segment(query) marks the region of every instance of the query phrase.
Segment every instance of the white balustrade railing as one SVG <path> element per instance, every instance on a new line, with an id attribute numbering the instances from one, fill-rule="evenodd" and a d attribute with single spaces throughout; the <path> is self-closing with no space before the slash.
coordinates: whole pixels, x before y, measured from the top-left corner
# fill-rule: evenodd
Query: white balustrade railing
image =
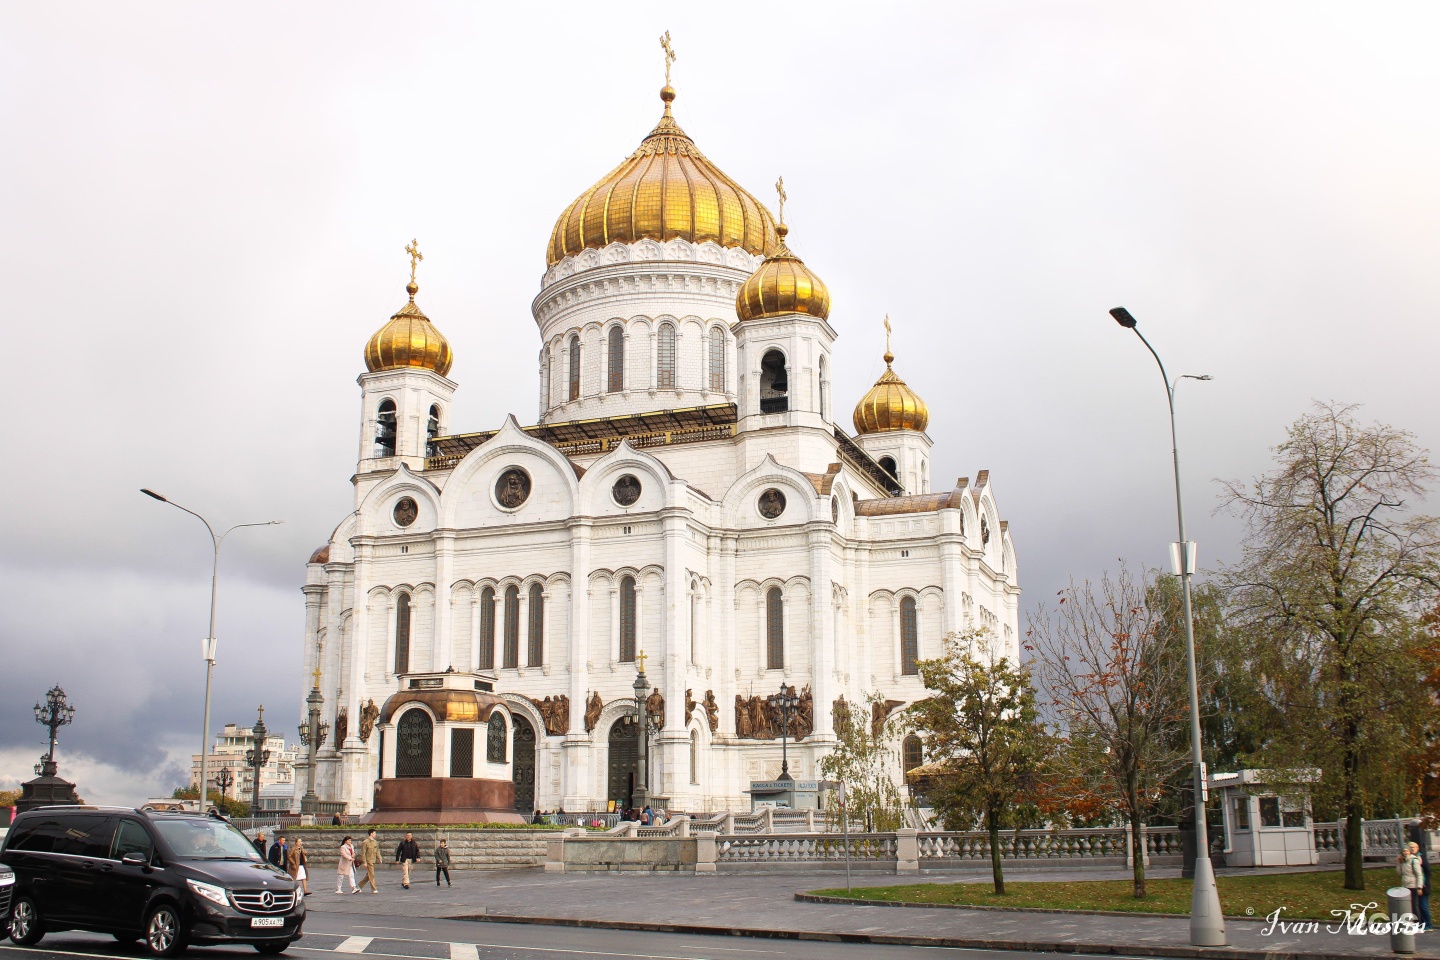
<path id="1" fill-rule="evenodd" d="M 812 834 L 806 835 L 729 836 L 716 838 L 717 861 L 723 863 L 769 863 L 776 864 L 844 860 L 847 856 L 847 841 L 843 836 L 835 834 Z M 859 861 L 893 861 L 896 857 L 897 837 L 893 834 L 852 834 L 848 839 L 848 859 Z"/>
<path id="2" fill-rule="evenodd" d="M 1030 860 L 1122 858 L 1127 856 L 1127 830 L 1123 828 L 1093 828 L 1057 831 L 1037 830 L 1007 831 L 1000 834 L 1000 856 L 1006 860 Z M 922 832 L 918 838 L 920 860 L 938 860 L 942 859 L 988 861 L 991 856 L 989 833 L 981 831 L 961 832 Z M 1147 837 L 1147 848 L 1152 856 L 1157 854 Z M 1175 830 L 1170 827 L 1160 827 L 1153 830 Z"/>
<path id="3" fill-rule="evenodd" d="M 691 821 L 689 817 L 682 815 L 673 818 L 662 825 L 656 826 L 639 826 L 635 834 L 640 837 L 690 837 Z"/>

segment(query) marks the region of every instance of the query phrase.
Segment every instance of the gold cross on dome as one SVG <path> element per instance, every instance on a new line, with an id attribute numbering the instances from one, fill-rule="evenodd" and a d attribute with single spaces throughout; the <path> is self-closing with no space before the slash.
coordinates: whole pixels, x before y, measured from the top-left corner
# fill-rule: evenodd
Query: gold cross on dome
<path id="1" fill-rule="evenodd" d="M 885 316 L 883 325 L 886 333 L 886 345 L 885 358 L 888 365 L 893 359 L 893 353 L 891 347 L 891 334 L 892 330 L 890 320 L 888 313 Z"/>
<path id="2" fill-rule="evenodd" d="M 783 175 L 777 181 L 775 185 L 779 200 L 778 221 L 784 223 L 784 205 L 787 199 L 787 195 L 783 185 Z"/>
<path id="3" fill-rule="evenodd" d="M 416 280 L 416 270 L 418 263 L 424 259 L 418 247 L 418 240 L 412 239 L 412 243 L 405 247 L 405 252 L 410 255 L 411 262 L 410 267 L 410 282 L 413 284 Z"/>
<path id="4" fill-rule="evenodd" d="M 318 690 L 321 676 L 321 671 L 318 664 L 313 672 L 314 685 Z"/>
<path id="5" fill-rule="evenodd" d="M 676 56 L 671 45 L 671 40 L 669 31 L 668 30 L 660 37 L 659 41 L 664 51 L 665 63 L 665 82 L 668 87 L 671 82 L 671 66 L 675 60 Z"/>
<path id="6" fill-rule="evenodd" d="M 638 665 L 639 672 L 644 673 L 644 666 L 645 662 L 648 658 L 648 655 L 642 649 L 635 658 Z"/>

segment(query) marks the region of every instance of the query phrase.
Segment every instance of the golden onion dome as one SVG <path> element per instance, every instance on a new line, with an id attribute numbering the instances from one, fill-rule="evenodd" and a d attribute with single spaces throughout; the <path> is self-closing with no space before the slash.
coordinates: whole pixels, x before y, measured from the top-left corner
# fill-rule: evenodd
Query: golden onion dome
<path id="1" fill-rule="evenodd" d="M 410 301 L 398 311 L 367 342 L 364 355 L 367 368 L 371 372 L 415 367 L 431 370 L 445 377 L 453 363 L 453 354 L 447 340 L 430 321 L 417 305 L 414 298 L 419 289 L 413 278 L 406 288 Z"/>
<path id="2" fill-rule="evenodd" d="M 803 262 L 790 251 L 784 240 L 789 230 L 783 222 L 777 225 L 778 248 L 743 284 L 737 296 L 736 307 L 739 320 L 744 321 L 794 314 L 803 314 L 824 320 L 828 317 L 830 298 L 827 286 Z"/>
<path id="3" fill-rule="evenodd" d="M 775 222 L 767 209 L 708 160 L 675 121 L 670 107 L 677 93 L 668 84 L 660 91 L 665 110 L 659 123 L 627 159 L 576 199 L 557 219 L 547 251 L 547 267 L 589 248 L 599 249 L 613 242 L 632 243 L 646 238 L 662 242 L 678 238 L 694 243 L 710 241 L 725 247 L 739 247 L 756 256 L 767 256 L 777 248 Z"/>
<path id="4" fill-rule="evenodd" d="M 887 347 L 884 357 L 887 369 L 856 406 L 853 417 L 854 426 L 858 434 L 865 434 L 906 429 L 924 432 L 929 422 L 928 405 L 891 369 L 894 356 L 889 347 L 889 321 L 886 317 Z"/>

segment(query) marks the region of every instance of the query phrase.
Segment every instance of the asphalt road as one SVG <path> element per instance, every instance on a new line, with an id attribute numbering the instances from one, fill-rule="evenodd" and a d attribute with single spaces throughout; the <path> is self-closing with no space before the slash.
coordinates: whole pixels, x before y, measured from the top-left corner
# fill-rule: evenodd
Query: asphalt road
<path id="1" fill-rule="evenodd" d="M 285 954 L 297 960 L 340 960 L 347 955 L 408 960 L 577 960 L 581 958 L 624 960 L 900 960 L 920 960 L 938 953 L 973 960 L 1027 960 L 1055 960 L 1058 954 L 778 940 L 487 923 L 408 917 L 312 913 L 306 921 L 306 936 Z M 47 935 L 37 947 L 22 948 L 5 941 L 0 944 L 0 960 L 72 960 L 76 957 L 139 960 L 147 956 L 139 945 L 121 945 L 106 935 L 69 932 Z M 216 960 L 260 957 L 249 947 L 192 949 L 186 956 Z"/>

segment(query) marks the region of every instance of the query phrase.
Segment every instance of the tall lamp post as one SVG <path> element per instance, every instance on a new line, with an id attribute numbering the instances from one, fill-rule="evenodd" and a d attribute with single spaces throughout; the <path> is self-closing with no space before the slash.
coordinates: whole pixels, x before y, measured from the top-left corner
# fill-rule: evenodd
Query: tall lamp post
<path id="1" fill-rule="evenodd" d="M 49 729 L 49 749 L 47 753 L 35 767 L 35 773 L 40 776 L 53 777 L 58 774 L 58 764 L 56 760 L 57 731 L 59 727 L 73 723 L 75 708 L 66 701 L 64 691 L 58 684 L 47 692 L 44 703 L 35 703 L 34 710 L 36 722 Z"/>
<path id="2" fill-rule="evenodd" d="M 1181 573 L 1192 747 L 1193 790 L 1197 857 L 1195 864 L 1190 925 L 1190 942 L 1196 946 L 1226 946 L 1225 928 L 1209 853 L 1209 845 L 1204 802 L 1205 790 L 1192 609 L 1191 581 L 1195 557 L 1194 544 L 1186 540 L 1180 477 L 1174 401 L 1176 387 L 1180 379 L 1210 380 L 1209 375 L 1183 375 L 1172 381 L 1168 376 L 1159 355 L 1139 331 L 1136 319 L 1123 307 L 1116 307 L 1108 312 L 1123 327 L 1133 331 L 1157 361 L 1166 390 L 1170 416 L 1179 542 L 1172 549 L 1177 569 Z"/>
<path id="3" fill-rule="evenodd" d="M 307 699 L 309 707 L 308 719 L 300 724 L 298 730 L 302 745 L 308 746 L 307 792 L 302 799 L 301 811 L 313 814 L 317 812 L 318 796 L 315 789 L 318 752 L 328 738 L 329 723 L 320 719 L 321 711 L 324 699 L 319 689 L 321 672 L 318 667 L 314 672 L 314 685 Z"/>
<path id="4" fill-rule="evenodd" d="M 206 639 L 202 641 L 202 654 L 207 664 L 204 703 L 201 758 L 197 784 L 202 808 L 206 800 L 206 791 L 209 751 L 209 730 L 211 693 L 217 641 L 215 633 L 216 605 L 218 581 L 218 564 L 221 545 L 226 536 L 238 528 L 280 524 L 281 521 L 272 521 L 236 524 L 217 536 L 213 527 L 203 516 L 147 488 L 142 488 L 141 492 L 147 496 L 172 506 L 200 520 L 205 526 L 212 540 L 213 548 L 212 583 L 210 607 L 209 631 Z"/>
<path id="5" fill-rule="evenodd" d="M 641 650 L 636 657 L 638 671 L 633 686 L 635 692 L 636 714 L 639 743 L 639 766 L 636 786 L 632 798 L 632 805 L 642 812 L 649 803 L 648 779 L 650 722 L 647 705 L 649 685 L 644 669 L 644 664 L 648 656 Z"/>
<path id="6" fill-rule="evenodd" d="M 216 775 L 215 780 L 224 798 L 228 800 L 228 790 L 234 783 L 235 777 L 228 767 L 222 767 L 218 774 Z"/>
<path id="7" fill-rule="evenodd" d="M 791 781 L 792 777 L 788 769 L 788 752 L 787 745 L 789 724 L 792 713 L 799 702 L 799 698 L 796 694 L 793 686 L 788 687 L 782 680 L 782 685 L 779 693 L 770 695 L 767 699 L 769 703 L 779 714 L 781 723 L 782 743 L 782 768 L 778 779 L 784 781 Z"/>
<path id="8" fill-rule="evenodd" d="M 268 732 L 263 722 L 263 704 L 258 709 L 257 721 L 252 732 L 253 736 L 253 747 L 246 751 L 246 763 L 253 769 L 251 817 L 260 817 L 261 771 L 269 761 L 270 753 L 265 747 Z"/>

